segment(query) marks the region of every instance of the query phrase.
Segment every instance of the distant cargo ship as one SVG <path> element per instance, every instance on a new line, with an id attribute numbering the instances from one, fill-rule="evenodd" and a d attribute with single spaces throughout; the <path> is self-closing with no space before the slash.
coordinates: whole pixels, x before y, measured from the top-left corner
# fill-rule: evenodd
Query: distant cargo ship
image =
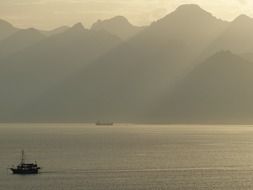
<path id="1" fill-rule="evenodd" d="M 35 160 L 35 163 L 25 163 L 25 155 L 23 150 L 22 149 L 21 155 L 21 159 L 20 164 L 15 167 L 10 168 L 10 169 L 13 173 L 14 174 L 18 174 L 22 175 L 29 174 L 38 174 L 40 169 L 41 169 L 37 164 Z"/>

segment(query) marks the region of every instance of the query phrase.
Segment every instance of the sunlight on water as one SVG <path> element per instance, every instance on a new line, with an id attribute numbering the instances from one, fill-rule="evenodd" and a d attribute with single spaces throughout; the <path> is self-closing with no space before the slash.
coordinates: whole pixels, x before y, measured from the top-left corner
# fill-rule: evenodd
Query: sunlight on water
<path id="1" fill-rule="evenodd" d="M 52 124 L 21 125 L 1 124 L 0 129 L 0 189 L 7 190 L 70 190 L 98 190 L 105 189 L 109 190 L 132 189 L 138 190 L 155 189 L 215 189 L 228 190 L 253 189 L 253 127 L 249 126 L 178 126 L 126 125 L 104 126 L 74 124 L 70 125 Z M 6 169 L 12 165 L 18 163 L 21 149 L 25 149 L 29 161 L 37 160 L 43 169 L 40 175 L 30 176 L 18 176 L 10 174 Z"/>

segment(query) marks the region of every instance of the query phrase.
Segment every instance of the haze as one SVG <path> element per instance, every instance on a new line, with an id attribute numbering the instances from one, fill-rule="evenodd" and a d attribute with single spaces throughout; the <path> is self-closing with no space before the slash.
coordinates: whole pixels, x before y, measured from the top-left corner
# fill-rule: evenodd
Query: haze
<path id="1" fill-rule="evenodd" d="M 127 17 L 130 21 L 132 23 L 136 25 L 146 25 L 168 14 L 181 4 L 190 3 L 198 4 L 206 10 L 225 20 L 232 20 L 240 14 L 246 14 L 253 17 L 253 2 L 249 0 L 211 0 L 213 1 L 205 0 L 2 0 L 0 3 L 0 18 L 7 20 L 16 26 L 25 28 L 28 27 L 34 27 L 42 29 L 51 29 L 63 25 L 72 25 L 77 22 L 82 22 L 87 28 L 99 19 L 106 19 L 120 15 Z"/>
<path id="2" fill-rule="evenodd" d="M 253 124 L 253 91 L 251 87 L 253 83 L 253 18 L 242 14 L 231 21 L 218 20 L 217 15 L 196 4 L 185 4 L 177 7 L 172 11 L 151 24 L 143 27 L 135 26 L 129 23 L 128 19 L 120 15 L 106 20 L 101 16 L 101 20 L 94 23 L 90 29 L 85 24 L 77 23 L 70 27 L 63 26 L 50 31 L 40 30 L 38 28 L 22 29 L 0 18 L 0 84 L 1 88 L 0 101 L 0 122 L 81 122 L 110 121 L 122 123 L 186 123 Z M 49 2 L 38 1 L 34 4 L 18 4 L 30 8 L 49 5 Z M 231 6 L 249 7 L 250 3 L 246 1 L 232 1 Z M 157 5 L 177 5 L 174 3 L 149 1 L 145 6 Z M 130 4 L 142 6 L 134 0 L 129 3 L 116 5 L 131 9 Z M 54 19 L 46 19 L 51 16 L 45 12 L 41 20 L 53 23 Z M 106 11 L 116 3 L 109 4 L 99 8 Z M 57 4 L 64 5 L 63 0 L 51 4 L 53 10 Z M 222 11 L 229 15 L 236 8 Z M 96 8 L 104 4 L 100 2 L 96 7 L 94 2 L 89 4 Z M 77 9 L 81 8 L 84 4 L 76 2 Z M 62 19 L 63 25 L 69 25 L 68 21 Z M 41 27 L 42 22 L 33 22 Z"/>

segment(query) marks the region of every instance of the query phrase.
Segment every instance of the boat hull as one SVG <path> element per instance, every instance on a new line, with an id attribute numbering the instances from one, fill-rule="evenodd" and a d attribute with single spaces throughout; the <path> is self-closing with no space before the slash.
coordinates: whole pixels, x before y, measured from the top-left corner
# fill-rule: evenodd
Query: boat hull
<path id="1" fill-rule="evenodd" d="M 34 174 L 38 174 L 39 173 L 39 169 L 35 169 L 23 170 L 13 168 L 9 169 L 11 170 L 13 174 L 25 175 Z"/>

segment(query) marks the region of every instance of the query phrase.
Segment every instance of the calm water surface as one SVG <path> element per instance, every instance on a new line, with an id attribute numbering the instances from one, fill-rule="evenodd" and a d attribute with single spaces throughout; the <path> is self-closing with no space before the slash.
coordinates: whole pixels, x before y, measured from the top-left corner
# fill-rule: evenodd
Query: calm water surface
<path id="1" fill-rule="evenodd" d="M 238 190 L 253 189 L 253 126 L 155 126 L 133 125 L 102 126 L 73 124 L 48 124 L 31 124 L 27 125 L 21 124 L 0 124 L 0 190 L 164 190 L 196 190 L 200 189 L 211 190 L 217 189 L 224 190 Z M 28 159 L 32 161 L 37 160 L 43 169 L 41 174 L 32 176 L 18 176 L 10 174 L 6 168 L 20 161 L 20 149 L 25 149 Z"/>

